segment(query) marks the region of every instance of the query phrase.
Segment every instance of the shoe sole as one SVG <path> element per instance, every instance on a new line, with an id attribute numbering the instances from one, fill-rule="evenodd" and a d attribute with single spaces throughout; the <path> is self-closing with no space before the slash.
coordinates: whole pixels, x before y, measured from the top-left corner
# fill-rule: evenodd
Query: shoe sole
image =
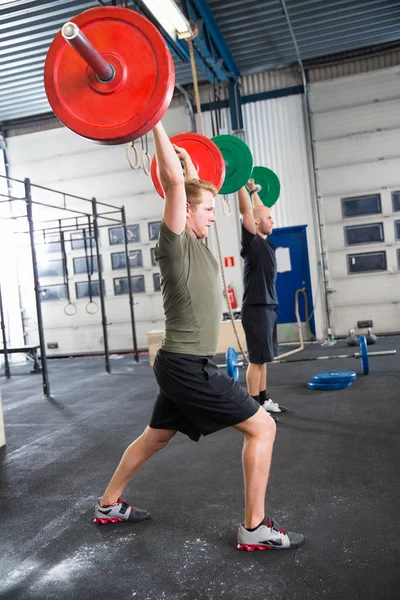
<path id="1" fill-rule="evenodd" d="M 107 524 L 112 523 L 121 522 L 124 520 L 120 518 L 94 518 L 93 523 L 96 524 Z"/>
<path id="2" fill-rule="evenodd" d="M 133 520 L 129 520 L 120 518 L 94 518 L 93 521 L 94 524 L 101 524 L 103 525 L 112 523 L 123 522 L 128 522 L 132 523 L 139 522 L 150 519 L 150 514 L 145 517 Z"/>
<path id="3" fill-rule="evenodd" d="M 238 550 L 243 551 L 253 552 L 256 550 L 262 551 L 269 550 L 289 550 L 298 547 L 304 543 L 304 541 L 302 541 L 302 542 L 296 545 L 292 545 L 288 547 L 274 546 L 269 546 L 256 544 L 252 545 L 246 544 L 242 544 L 238 542 L 237 547 Z"/>

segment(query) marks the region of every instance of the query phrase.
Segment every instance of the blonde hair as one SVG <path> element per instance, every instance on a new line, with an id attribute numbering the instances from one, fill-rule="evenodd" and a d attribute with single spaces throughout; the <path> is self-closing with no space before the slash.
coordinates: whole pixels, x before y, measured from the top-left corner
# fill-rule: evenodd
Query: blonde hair
<path id="1" fill-rule="evenodd" d="M 193 208 L 201 204 L 202 200 L 202 190 L 209 191 L 213 194 L 214 198 L 217 195 L 218 191 L 214 185 L 208 181 L 192 179 L 186 179 L 185 182 L 185 186 L 186 198 L 189 205 Z"/>

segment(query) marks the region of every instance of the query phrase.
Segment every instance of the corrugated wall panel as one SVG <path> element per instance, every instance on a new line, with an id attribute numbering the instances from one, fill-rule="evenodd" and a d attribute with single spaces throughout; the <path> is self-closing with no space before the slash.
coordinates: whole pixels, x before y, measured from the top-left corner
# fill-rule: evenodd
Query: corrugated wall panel
<path id="1" fill-rule="evenodd" d="M 243 108 L 244 112 L 245 140 L 253 153 L 254 165 L 261 165 L 269 167 L 279 176 L 281 184 L 281 196 L 272 210 L 277 227 L 301 225 L 308 224 L 307 231 L 313 292 L 313 300 L 317 305 L 315 316 L 318 336 L 324 336 L 318 269 L 318 256 L 313 211 L 303 107 L 303 96 L 297 95 L 245 104 Z M 217 215 L 224 254 L 227 248 L 240 261 L 240 237 L 235 220 L 224 215 L 221 201 L 217 199 Z M 241 271 L 228 268 L 226 272 L 227 277 L 237 289 L 242 290 Z M 230 133 L 229 113 L 226 109 L 223 113 L 224 130 L 220 133 Z M 229 196 L 229 201 L 237 217 L 237 196 Z M 206 133 L 211 132 L 209 112 L 206 119 Z M 213 236 L 210 240 L 214 252 Z"/>
<path id="2" fill-rule="evenodd" d="M 242 78 L 241 85 L 241 92 L 243 96 L 281 89 L 284 88 L 300 85 L 302 84 L 302 79 L 297 67 L 280 69 L 246 76 Z"/>
<path id="3" fill-rule="evenodd" d="M 390 52 L 386 52 L 381 54 L 351 61 L 344 61 L 337 64 L 328 65 L 314 68 L 308 70 L 308 76 L 310 83 L 314 83 L 327 80 L 354 75 L 367 72 L 373 71 L 400 65 L 400 48 Z"/>

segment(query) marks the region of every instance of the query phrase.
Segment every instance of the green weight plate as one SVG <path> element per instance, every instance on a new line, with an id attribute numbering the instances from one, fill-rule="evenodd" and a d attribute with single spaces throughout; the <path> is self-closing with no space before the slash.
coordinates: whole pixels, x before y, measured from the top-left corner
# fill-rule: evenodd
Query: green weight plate
<path id="1" fill-rule="evenodd" d="M 271 170 L 265 167 L 259 166 L 255 166 L 251 177 L 254 179 L 255 183 L 261 185 L 261 190 L 258 194 L 263 204 L 270 208 L 275 204 L 279 197 L 280 193 L 280 182 L 278 176 Z"/>
<path id="2" fill-rule="evenodd" d="M 226 172 L 223 185 L 219 192 L 221 194 L 228 194 L 236 192 L 245 185 L 251 176 L 253 169 L 253 158 L 250 150 L 246 144 L 238 137 L 231 135 L 220 135 L 212 138 L 212 140 L 217 146 L 222 154 L 226 167 Z"/>

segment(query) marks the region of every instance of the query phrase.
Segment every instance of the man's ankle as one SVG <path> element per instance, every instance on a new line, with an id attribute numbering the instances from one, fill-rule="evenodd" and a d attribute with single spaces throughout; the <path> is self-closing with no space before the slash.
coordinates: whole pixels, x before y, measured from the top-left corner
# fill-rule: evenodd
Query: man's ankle
<path id="1" fill-rule="evenodd" d="M 109 506 L 115 503 L 119 499 L 114 500 L 109 497 L 104 496 L 100 499 L 99 504 L 102 508 Z"/>
<path id="2" fill-rule="evenodd" d="M 264 516 L 260 523 L 258 519 L 250 519 L 248 527 L 246 523 L 245 522 L 244 527 L 246 530 L 251 532 L 254 531 L 264 523 L 265 517 Z"/>

